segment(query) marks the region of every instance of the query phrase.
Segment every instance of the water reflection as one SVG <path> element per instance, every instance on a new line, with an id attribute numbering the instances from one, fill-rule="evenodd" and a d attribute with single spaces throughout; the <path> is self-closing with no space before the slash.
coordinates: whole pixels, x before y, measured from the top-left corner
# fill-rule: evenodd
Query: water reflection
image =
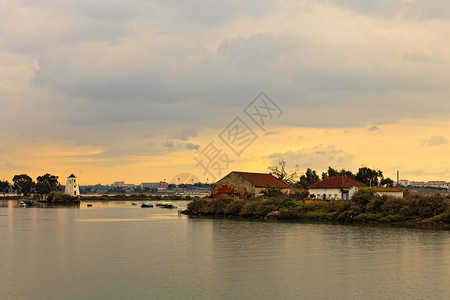
<path id="1" fill-rule="evenodd" d="M 448 299 L 450 275 L 450 233 L 446 231 L 313 224 L 271 223 L 225 220 L 198 219 L 179 216 L 177 211 L 158 208 L 141 208 L 128 202 L 92 202 L 92 207 L 81 204 L 79 208 L 61 207 L 53 209 L 20 208 L 1 201 L 0 206 L 0 288 L 3 299 L 122 299 L 126 298 L 137 299 L 255 299 L 400 299 Z M 173 201 L 175 205 L 181 207 L 187 204 Z"/>

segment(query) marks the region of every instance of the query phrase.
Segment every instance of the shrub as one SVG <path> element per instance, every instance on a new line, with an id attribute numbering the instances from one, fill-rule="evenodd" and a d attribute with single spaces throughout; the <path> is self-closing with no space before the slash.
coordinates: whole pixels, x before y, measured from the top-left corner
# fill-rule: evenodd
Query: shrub
<path id="1" fill-rule="evenodd" d="M 224 214 L 225 210 L 228 205 L 234 201 L 234 199 L 229 197 L 225 195 L 221 195 L 223 196 L 220 196 L 216 199 L 212 200 L 208 200 L 209 208 L 209 213 L 216 214 Z"/>
<path id="2" fill-rule="evenodd" d="M 264 196 L 269 197 L 277 197 L 283 195 L 281 188 L 272 187 L 268 187 L 265 189 L 261 190 L 261 192 Z"/>
<path id="3" fill-rule="evenodd" d="M 235 200 L 227 204 L 227 205 L 224 210 L 224 214 L 227 215 L 239 215 L 244 205 L 244 200 L 236 199 Z"/>
<path id="4" fill-rule="evenodd" d="M 277 208 L 274 204 L 267 203 L 262 199 L 256 198 L 245 202 L 242 209 L 241 210 L 241 214 L 245 216 L 265 216 L 269 213 L 277 210 Z"/>
<path id="5" fill-rule="evenodd" d="M 327 210 L 330 212 L 334 212 L 334 211 L 338 212 L 342 212 L 348 210 L 350 210 L 354 208 L 354 204 L 352 201 L 344 200 L 333 200 L 335 201 L 331 201 L 328 203 Z"/>
<path id="6" fill-rule="evenodd" d="M 429 218 L 442 213 L 447 209 L 448 203 L 445 198 L 439 195 L 435 195 L 431 196 L 428 196 L 420 197 L 417 202 L 418 208 L 418 213 L 419 217 L 425 218 Z"/>
<path id="7" fill-rule="evenodd" d="M 379 213 L 382 211 L 382 207 L 383 205 L 389 197 L 387 195 L 383 195 L 380 197 L 374 197 L 371 199 L 370 200 L 366 207 L 366 211 L 368 212 L 375 213 Z"/>
<path id="8" fill-rule="evenodd" d="M 377 197 L 376 192 L 370 189 L 361 189 L 356 192 L 353 195 L 351 199 L 352 202 L 362 209 L 364 209 L 369 202 L 373 199 Z"/>
<path id="9" fill-rule="evenodd" d="M 77 198 L 73 196 L 60 192 L 52 192 L 48 195 L 47 200 L 47 202 L 54 203 L 64 203 L 77 202 Z"/>
<path id="10" fill-rule="evenodd" d="M 397 197 L 390 196 L 386 196 L 387 198 L 385 202 L 381 205 L 381 212 L 385 214 L 386 215 L 394 215 L 399 214 L 402 207 L 406 206 L 405 200 L 401 198 Z"/>
<path id="11" fill-rule="evenodd" d="M 286 199 L 284 199 L 278 206 L 279 209 L 291 207 L 295 207 L 299 205 L 300 204 L 298 204 L 292 200 L 288 198 Z"/>
<path id="12" fill-rule="evenodd" d="M 205 209 L 208 204 L 207 201 L 209 200 L 202 198 L 198 199 L 195 199 L 187 205 L 187 210 L 189 214 L 203 214 L 205 213 Z"/>

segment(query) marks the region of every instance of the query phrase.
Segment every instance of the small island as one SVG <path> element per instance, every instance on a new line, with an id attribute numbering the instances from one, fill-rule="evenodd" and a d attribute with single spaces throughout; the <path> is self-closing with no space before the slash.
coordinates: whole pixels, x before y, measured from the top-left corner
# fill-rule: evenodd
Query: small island
<path id="1" fill-rule="evenodd" d="M 320 181 L 310 182 L 306 189 L 299 185 L 295 186 L 289 185 L 271 174 L 239 172 L 231 172 L 215 184 L 211 197 L 194 199 L 182 213 L 189 216 L 196 216 L 255 219 L 270 221 L 325 222 L 347 224 L 375 224 L 442 229 L 450 229 L 450 196 L 444 196 L 438 193 L 431 195 L 414 195 L 407 189 L 403 190 L 399 188 L 384 188 L 368 186 L 348 176 L 331 176 Z"/>

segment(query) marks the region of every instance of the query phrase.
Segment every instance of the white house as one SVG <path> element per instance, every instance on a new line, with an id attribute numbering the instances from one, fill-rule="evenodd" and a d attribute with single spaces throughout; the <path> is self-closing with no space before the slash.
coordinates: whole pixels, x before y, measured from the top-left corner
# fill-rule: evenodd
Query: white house
<path id="1" fill-rule="evenodd" d="M 401 188 L 397 188 L 393 187 L 392 188 L 382 187 L 352 187 L 349 192 L 351 198 L 355 192 L 356 193 L 359 190 L 365 190 L 370 189 L 374 191 L 378 196 L 388 195 L 396 197 L 403 198 L 403 191 Z"/>
<path id="2" fill-rule="evenodd" d="M 67 179 L 65 189 L 65 194 L 67 194 L 73 196 L 78 196 L 80 195 L 78 182 L 77 177 L 73 174 L 71 174 Z"/>
<path id="3" fill-rule="evenodd" d="M 354 187 L 367 187 L 365 184 L 349 177 L 345 176 L 333 176 L 321 181 L 315 183 L 308 187 L 309 192 L 311 197 L 320 200 L 347 200 L 351 198 L 350 190 Z"/>

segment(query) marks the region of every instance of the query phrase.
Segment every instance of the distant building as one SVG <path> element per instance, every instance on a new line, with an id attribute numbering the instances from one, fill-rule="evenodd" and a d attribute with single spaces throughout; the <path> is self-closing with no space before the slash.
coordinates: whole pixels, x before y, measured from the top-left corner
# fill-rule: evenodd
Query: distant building
<path id="1" fill-rule="evenodd" d="M 308 187 L 309 192 L 311 197 L 320 200 L 346 200 L 350 199 L 350 189 L 353 187 L 368 187 L 365 184 L 352 178 L 345 176 L 333 176 L 321 181 L 317 182 Z"/>
<path id="2" fill-rule="evenodd" d="M 79 186 L 77 178 L 74 174 L 71 174 L 67 179 L 65 189 L 65 194 L 67 194 L 73 196 L 78 196 L 80 195 Z"/>
<path id="3" fill-rule="evenodd" d="M 262 173 L 237 172 L 233 171 L 218 181 L 213 188 L 213 197 L 215 198 L 223 194 L 235 196 L 242 198 L 249 196 L 261 194 L 262 190 L 269 188 L 279 188 L 284 193 L 289 194 L 293 192 L 293 190 L 291 186 L 270 174 Z"/>
<path id="4" fill-rule="evenodd" d="M 112 187 L 117 188 L 131 189 L 135 188 L 135 185 L 133 184 L 127 184 L 123 181 L 117 181 L 119 182 L 114 182 L 112 186 Z"/>
<path id="5" fill-rule="evenodd" d="M 119 182 L 114 182 L 113 185 L 113 187 L 123 187 L 125 186 L 125 182 L 123 181 L 117 181 Z"/>

